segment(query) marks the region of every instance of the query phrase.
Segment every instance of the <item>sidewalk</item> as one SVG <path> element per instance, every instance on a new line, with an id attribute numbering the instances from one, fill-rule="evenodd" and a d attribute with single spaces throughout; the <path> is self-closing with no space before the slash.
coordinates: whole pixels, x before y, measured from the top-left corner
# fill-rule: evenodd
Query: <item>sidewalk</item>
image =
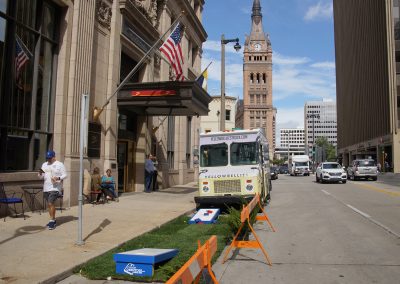
<path id="1" fill-rule="evenodd" d="M 195 209 L 194 197 L 197 193 L 197 183 L 190 183 L 184 186 L 163 189 L 157 192 L 147 193 L 135 193 L 122 195 L 119 202 L 113 202 L 103 205 L 84 204 L 83 209 L 83 239 L 85 243 L 82 247 L 75 244 L 78 237 L 78 207 L 76 206 L 61 212 L 57 210 L 56 214 L 57 220 L 57 228 L 51 231 L 46 228 L 49 218 L 48 213 L 28 212 L 26 220 L 21 217 L 17 218 L 7 217 L 4 223 L 1 219 L 0 234 L 0 283 L 55 283 L 70 275 L 75 267 L 133 238 L 151 230 L 183 214 L 190 212 Z"/>
<path id="2" fill-rule="evenodd" d="M 393 173 L 389 172 L 387 173 L 379 173 L 377 182 L 397 186 L 395 185 L 400 186 L 400 173 Z"/>

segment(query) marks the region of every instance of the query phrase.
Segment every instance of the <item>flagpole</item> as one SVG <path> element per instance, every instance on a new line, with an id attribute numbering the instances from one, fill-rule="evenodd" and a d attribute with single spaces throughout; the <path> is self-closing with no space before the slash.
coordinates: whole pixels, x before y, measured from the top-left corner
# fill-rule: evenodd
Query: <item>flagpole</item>
<path id="1" fill-rule="evenodd" d="M 200 74 L 195 80 L 195 81 L 199 79 L 200 77 L 208 68 L 213 62 L 212 60 L 207 66 Z"/>
<path id="2" fill-rule="evenodd" d="M 173 27 L 174 27 L 179 20 L 184 14 L 186 12 L 182 11 L 180 15 L 177 18 L 166 31 L 151 47 L 142 58 L 135 66 L 130 72 L 118 86 L 114 92 L 106 101 L 100 109 L 96 107 L 94 108 L 93 119 L 96 121 L 104 109 L 109 103 L 111 100 L 120 90 L 126 83 L 129 79 L 138 69 L 143 62 L 147 57 L 153 50 L 157 45 L 171 29 Z"/>

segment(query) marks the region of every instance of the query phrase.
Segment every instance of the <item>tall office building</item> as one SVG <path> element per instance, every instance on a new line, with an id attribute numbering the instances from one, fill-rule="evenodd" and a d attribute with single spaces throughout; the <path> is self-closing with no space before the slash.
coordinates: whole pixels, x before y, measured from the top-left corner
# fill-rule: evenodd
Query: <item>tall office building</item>
<path id="1" fill-rule="evenodd" d="M 288 146 L 296 148 L 304 148 L 305 141 L 304 128 L 284 128 L 280 129 L 280 146 L 283 147 L 288 147 Z"/>
<path id="2" fill-rule="evenodd" d="M 294 155 L 303 155 L 305 151 L 304 147 L 305 143 L 305 139 L 304 128 L 281 128 L 280 131 L 280 146 L 275 148 L 275 158 L 279 159 L 283 159 L 287 160 L 287 157 Z"/>
<path id="3" fill-rule="evenodd" d="M 306 149 L 310 154 L 313 145 L 317 139 L 321 137 L 325 137 L 329 143 L 336 147 L 337 143 L 337 122 L 336 107 L 336 103 L 330 100 L 324 100 L 322 101 L 314 101 L 306 102 L 304 107 L 305 135 L 305 141 Z"/>
<path id="4" fill-rule="evenodd" d="M 252 23 L 250 35 L 246 37 L 244 47 L 243 80 L 243 127 L 247 129 L 250 128 L 264 128 L 270 147 L 270 157 L 273 157 L 275 145 L 275 124 L 276 110 L 272 104 L 272 46 L 268 35 L 264 33 L 262 23 L 262 18 L 260 0 L 254 0 L 253 5 L 251 19 Z"/>
<path id="5" fill-rule="evenodd" d="M 400 135 L 399 131 L 400 119 L 400 9 L 399 0 L 333 0 L 336 61 L 336 79 L 338 126 L 338 153 L 343 160 L 343 164 L 347 165 L 357 158 L 373 157 L 383 165 L 385 161 L 394 172 L 400 172 Z"/>

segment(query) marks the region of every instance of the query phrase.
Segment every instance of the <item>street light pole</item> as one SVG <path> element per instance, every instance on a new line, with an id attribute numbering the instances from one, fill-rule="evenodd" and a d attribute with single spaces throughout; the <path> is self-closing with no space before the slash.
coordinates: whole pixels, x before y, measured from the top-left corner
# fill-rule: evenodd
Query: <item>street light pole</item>
<path id="1" fill-rule="evenodd" d="M 239 43 L 239 39 L 238 38 L 232 39 L 225 39 L 224 34 L 222 34 L 221 37 L 221 95 L 220 124 L 220 131 L 224 131 L 225 129 L 225 120 L 226 116 L 225 107 L 225 44 L 229 43 L 230 42 L 236 42 L 235 46 L 234 44 L 234 50 L 239 51 L 241 47 Z"/>
<path id="2" fill-rule="evenodd" d="M 289 164 L 290 149 L 289 138 L 289 131 L 290 133 L 289 129 L 287 132 L 286 130 L 287 145 L 287 149 L 288 163 Z"/>
<path id="3" fill-rule="evenodd" d="M 320 116 L 319 114 L 307 114 L 307 118 L 312 118 L 312 132 L 313 136 L 311 137 L 313 137 L 312 146 L 312 151 L 313 163 L 315 163 L 315 136 L 314 123 L 314 119 L 317 118 L 318 118 L 319 120 Z"/>

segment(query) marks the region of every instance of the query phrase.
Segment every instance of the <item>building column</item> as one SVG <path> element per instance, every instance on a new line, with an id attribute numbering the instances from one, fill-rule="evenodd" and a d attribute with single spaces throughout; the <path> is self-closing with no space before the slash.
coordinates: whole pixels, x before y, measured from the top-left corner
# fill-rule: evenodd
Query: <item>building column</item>
<path id="1" fill-rule="evenodd" d="M 61 63 L 68 65 L 67 78 L 65 73 L 63 78 L 67 81 L 66 106 L 64 109 L 65 125 L 62 125 L 63 120 L 55 119 L 55 130 L 65 126 L 65 134 L 60 136 L 60 140 L 55 138 L 55 143 L 56 147 L 60 147 L 61 141 L 65 140 L 65 165 L 69 175 L 64 184 L 64 201 L 67 207 L 77 204 L 77 200 L 79 187 L 79 155 L 80 127 L 80 118 L 81 98 L 83 93 L 88 93 L 90 89 L 92 62 L 93 37 L 95 18 L 95 1 L 75 1 L 74 5 L 69 8 L 72 12 L 71 19 L 66 30 L 66 34 L 71 33 L 71 38 L 70 45 L 64 42 L 62 48 L 69 48 L 70 58 Z M 56 100 L 56 112 L 62 106 L 58 106 L 58 100 Z M 86 159 L 85 165 L 87 169 L 89 164 Z M 65 96 L 63 100 L 65 103 Z"/>

